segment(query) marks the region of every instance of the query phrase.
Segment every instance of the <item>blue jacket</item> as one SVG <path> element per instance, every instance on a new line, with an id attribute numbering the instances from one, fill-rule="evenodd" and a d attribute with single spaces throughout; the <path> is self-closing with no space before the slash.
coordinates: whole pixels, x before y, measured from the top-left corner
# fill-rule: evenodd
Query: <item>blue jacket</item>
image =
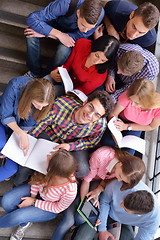
<path id="1" fill-rule="evenodd" d="M 36 123 L 32 116 L 34 111 L 34 108 L 32 114 L 30 114 L 29 119 L 25 120 L 20 119 L 18 116 L 18 104 L 20 96 L 23 90 L 27 83 L 29 84 L 29 83 L 32 79 L 29 78 L 24 76 L 19 76 L 21 77 L 14 78 L 10 80 L 3 94 L 0 99 L 0 119 L 2 124 L 5 125 L 6 125 L 12 122 L 16 122 L 19 126 L 22 129 L 27 131 L 31 129 Z"/>
<path id="2" fill-rule="evenodd" d="M 104 16 L 104 10 L 102 9 L 101 15 L 95 27 L 85 33 L 80 31 L 78 28 L 77 21 L 77 10 L 83 2 L 85 0 L 79 0 L 76 8 L 73 14 L 69 16 L 65 16 L 68 11 L 69 6 L 71 0 L 55 0 L 48 5 L 44 8 L 36 11 L 30 14 L 27 19 L 27 25 L 35 31 L 48 37 L 50 32 L 53 28 L 51 23 L 54 19 L 57 25 L 57 29 L 61 30 L 63 32 L 65 32 L 71 37 L 75 40 L 82 38 L 87 38 L 94 33 L 95 30 L 101 22 Z M 65 31 L 60 29 L 64 29 L 65 27 Z"/>

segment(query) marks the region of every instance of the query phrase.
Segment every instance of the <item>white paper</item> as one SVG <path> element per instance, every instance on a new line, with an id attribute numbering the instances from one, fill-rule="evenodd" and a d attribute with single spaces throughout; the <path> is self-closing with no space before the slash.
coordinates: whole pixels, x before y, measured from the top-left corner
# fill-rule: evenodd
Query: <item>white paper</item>
<path id="1" fill-rule="evenodd" d="M 72 91 L 73 89 L 73 83 L 68 73 L 67 69 L 66 69 L 62 67 L 58 67 L 58 70 L 60 74 L 64 84 L 66 94 L 68 91 Z"/>
<path id="2" fill-rule="evenodd" d="M 114 123 L 117 119 L 118 118 L 114 117 L 109 121 L 108 126 L 108 127 L 111 132 L 115 138 L 117 143 L 120 148 L 124 147 L 133 149 L 142 153 L 143 154 L 145 154 L 145 140 L 139 137 L 132 135 L 128 135 L 123 137 L 121 132 L 115 127 Z"/>
<path id="3" fill-rule="evenodd" d="M 15 133 L 14 132 L 8 140 L 1 152 L 3 154 L 14 161 L 21 165 L 35 170 L 44 174 L 46 174 L 48 165 L 47 156 L 53 149 L 55 147 L 60 144 L 43 139 L 37 139 L 27 134 L 29 141 L 29 149 L 27 154 L 25 157 L 23 151 L 20 149 L 19 144 L 19 138 L 17 134 Z"/>

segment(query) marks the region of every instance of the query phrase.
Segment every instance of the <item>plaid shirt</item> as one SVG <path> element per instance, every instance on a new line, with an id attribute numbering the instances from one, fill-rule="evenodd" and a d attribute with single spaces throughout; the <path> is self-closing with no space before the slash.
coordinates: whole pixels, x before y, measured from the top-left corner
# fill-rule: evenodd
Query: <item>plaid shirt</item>
<path id="1" fill-rule="evenodd" d="M 101 118 L 97 121 L 91 123 L 85 124 L 80 124 L 76 123 L 74 119 L 75 113 L 82 105 L 80 101 L 71 96 L 62 96 L 64 97 L 57 98 L 50 111 L 46 118 L 41 121 L 36 127 L 29 132 L 29 134 L 36 137 L 43 131 L 45 131 L 52 141 L 60 143 L 69 143 L 70 147 L 70 151 L 77 150 L 87 149 L 95 146 L 100 140 L 103 134 L 106 127 L 106 118 Z"/>
<path id="2" fill-rule="evenodd" d="M 158 75 L 159 71 L 159 64 L 157 58 L 149 51 L 143 48 L 136 44 L 121 44 L 117 52 L 116 62 L 124 52 L 134 50 L 139 52 L 143 55 L 144 59 L 144 65 L 141 71 L 131 76 L 125 76 L 121 74 L 116 74 L 117 70 L 117 65 L 113 66 L 112 70 L 109 70 L 109 75 L 114 77 L 115 81 L 117 82 L 120 80 L 122 83 L 122 87 L 119 89 L 118 89 L 112 94 L 111 95 L 114 102 L 118 102 L 117 101 L 118 96 L 122 94 L 136 79 L 142 78 L 146 78 L 150 80 L 152 80 Z"/>

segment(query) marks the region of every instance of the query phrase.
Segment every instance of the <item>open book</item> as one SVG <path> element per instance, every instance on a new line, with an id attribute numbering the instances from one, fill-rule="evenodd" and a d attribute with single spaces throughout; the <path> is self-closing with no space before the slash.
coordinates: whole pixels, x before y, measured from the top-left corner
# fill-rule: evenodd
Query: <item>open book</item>
<path id="1" fill-rule="evenodd" d="M 15 133 L 14 132 L 8 140 L 1 152 L 3 154 L 17 163 L 21 165 L 35 170 L 44 174 L 48 173 L 47 172 L 48 163 L 47 156 L 53 149 L 55 147 L 60 144 L 43 139 L 37 139 L 29 135 L 28 134 L 29 144 L 29 149 L 27 154 L 25 157 L 23 151 L 20 149 L 19 144 L 19 136 Z"/>
<path id="2" fill-rule="evenodd" d="M 84 102 L 86 100 L 87 100 L 88 97 L 81 91 L 77 89 L 74 89 L 73 83 L 71 79 L 67 70 L 68 69 L 66 69 L 62 67 L 58 67 L 58 70 L 61 76 L 62 80 L 64 84 L 65 92 L 67 92 L 65 93 L 70 92 L 76 95 Z"/>
<path id="3" fill-rule="evenodd" d="M 134 149 L 137 151 L 143 153 L 141 154 L 145 154 L 145 140 L 139 137 L 131 135 L 125 136 L 123 137 L 121 132 L 115 127 L 114 123 L 117 119 L 118 118 L 114 117 L 109 121 L 108 126 L 109 130 L 110 130 L 114 137 L 117 143 L 118 147 L 122 148 L 122 147 Z"/>

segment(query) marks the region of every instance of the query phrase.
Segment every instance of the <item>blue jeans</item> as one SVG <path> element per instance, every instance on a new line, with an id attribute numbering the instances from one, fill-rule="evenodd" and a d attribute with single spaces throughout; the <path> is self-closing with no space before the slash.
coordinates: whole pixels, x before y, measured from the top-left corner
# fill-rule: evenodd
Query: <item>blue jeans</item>
<path id="1" fill-rule="evenodd" d="M 47 68 L 43 70 L 41 67 L 41 49 L 40 42 L 41 38 L 31 37 L 30 38 L 26 38 L 27 48 L 27 65 L 29 69 L 34 75 L 38 77 L 42 77 L 48 74 L 54 69 L 59 66 L 63 65 L 68 58 L 71 52 L 71 48 L 67 47 L 64 45 L 60 43 L 59 43 L 55 53 L 54 52 L 54 56 L 51 59 L 49 64 L 48 64 Z"/>
<path id="2" fill-rule="evenodd" d="M 6 159 L 5 165 L 0 167 L 0 182 L 6 179 L 7 178 L 8 178 L 16 173 L 18 169 L 18 164 L 13 161 L 10 159 Z M 9 128 L 5 126 L 0 123 L 0 151 L 1 151 L 5 144 L 7 140 L 6 134 L 7 135 L 9 136 L 11 133 L 11 132 Z M 0 155 L 2 155 L 1 152 Z"/>
<path id="3" fill-rule="evenodd" d="M 115 147 L 115 145 L 116 145 L 114 140 L 113 139 L 112 135 L 109 129 L 107 127 L 106 129 L 101 140 L 101 145 L 104 146 L 108 146 Z M 132 135 L 139 137 L 141 136 L 142 131 L 130 131 L 126 130 L 121 132 L 123 136 Z M 135 153 L 135 150 L 134 149 L 126 148 L 122 148 L 132 155 L 136 154 Z"/>
<path id="4" fill-rule="evenodd" d="M 48 221 L 53 219 L 58 215 L 52 212 L 46 211 L 45 211 L 39 208 L 32 206 L 21 208 L 16 207 L 21 203 L 21 198 L 26 196 L 30 196 L 30 185 L 21 185 L 23 186 L 16 187 L 9 191 L 3 196 L 2 201 L 2 206 L 7 213 L 2 216 L 0 216 L 0 228 L 4 228 L 11 227 L 19 225 L 25 226 L 28 222 L 39 222 Z"/>

